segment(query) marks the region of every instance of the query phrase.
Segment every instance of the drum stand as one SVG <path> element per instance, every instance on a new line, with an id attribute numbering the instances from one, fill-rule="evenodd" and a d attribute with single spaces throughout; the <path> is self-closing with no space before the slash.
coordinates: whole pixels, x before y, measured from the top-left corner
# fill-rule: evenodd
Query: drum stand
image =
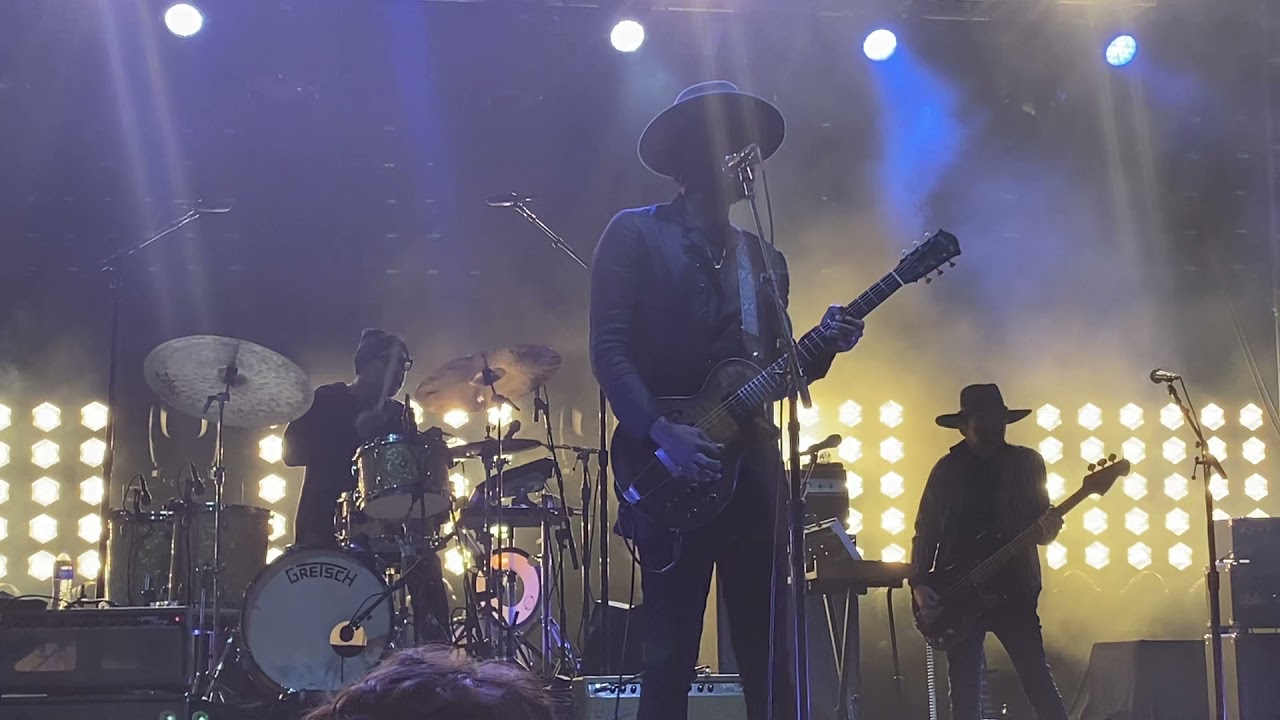
<path id="1" fill-rule="evenodd" d="M 205 415 L 216 402 L 218 411 L 215 426 L 215 444 L 211 474 L 214 487 L 214 502 L 213 515 L 214 531 L 212 566 L 200 568 L 210 579 L 212 621 L 206 628 L 205 619 L 206 599 L 204 595 L 206 587 L 204 582 L 200 582 L 199 607 L 199 622 L 197 626 L 197 636 L 207 639 L 203 669 L 198 673 L 209 681 L 207 690 L 211 691 L 219 669 L 229 650 L 230 644 L 220 654 L 218 648 L 219 625 L 221 621 L 220 585 L 222 532 L 221 517 L 224 495 L 225 468 L 224 463 L 224 416 L 225 406 L 230 400 L 230 389 L 238 378 L 238 371 L 233 358 L 222 373 L 223 391 L 209 396 L 204 404 Z M 201 668 L 198 643 L 195 667 Z M 191 523 L 187 522 L 187 533 L 191 532 Z M 198 677 L 196 681 L 199 685 L 202 679 Z M 189 594 L 195 596 L 194 589 Z"/>

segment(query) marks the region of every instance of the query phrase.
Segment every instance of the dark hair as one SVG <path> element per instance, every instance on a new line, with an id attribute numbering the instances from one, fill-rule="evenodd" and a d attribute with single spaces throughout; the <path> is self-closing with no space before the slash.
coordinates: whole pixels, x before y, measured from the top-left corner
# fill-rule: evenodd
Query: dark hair
<path id="1" fill-rule="evenodd" d="M 303 720 L 553 720 L 551 700 L 538 677 L 512 664 L 490 661 L 473 661 L 448 646 L 426 646 L 403 650 L 388 658 L 362 678 L 339 692 L 331 701 L 307 714 Z"/>

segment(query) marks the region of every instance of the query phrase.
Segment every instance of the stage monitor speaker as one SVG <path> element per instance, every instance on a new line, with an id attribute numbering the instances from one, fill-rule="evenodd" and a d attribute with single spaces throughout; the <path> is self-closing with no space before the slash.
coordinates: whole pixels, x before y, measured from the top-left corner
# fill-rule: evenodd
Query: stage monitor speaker
<path id="1" fill-rule="evenodd" d="M 1251 634 L 1231 632 L 1223 635 L 1223 665 L 1227 720 L 1277 720 L 1280 716 L 1280 651 L 1280 634 L 1270 633 Z M 1204 650 L 1205 663 L 1210 667 L 1212 662 L 1211 639 L 1207 635 Z M 1213 674 L 1208 673 L 1209 683 L 1213 683 Z"/>
<path id="2" fill-rule="evenodd" d="M 609 674 L 636 675 L 643 670 L 645 623 L 642 605 L 631 606 L 617 602 L 610 602 L 607 608 L 598 601 L 593 608 L 589 622 L 583 654 L 583 671 L 589 674 Z M 603 627 L 608 624 L 610 649 L 607 660 L 604 646 Z"/>
<path id="3" fill-rule="evenodd" d="M 1197 640 L 1141 641 L 1095 643 L 1092 649 L 1087 670 L 1072 704 L 1070 716 L 1074 720 L 1203 720 L 1209 708 L 1203 645 Z"/>
<path id="4" fill-rule="evenodd" d="M 203 704 L 191 703 L 183 695 L 138 694 L 134 695 L 87 696 L 73 698 L 57 697 L 21 697 L 0 699 L 0 720 L 83 720 L 88 717 L 97 720 L 193 720 L 198 717 L 213 720 L 235 719 L 242 716 L 222 706 L 214 707 Z"/>
<path id="5" fill-rule="evenodd" d="M 640 681 L 625 682 L 619 686 L 617 676 L 588 676 L 573 680 L 573 720 L 635 720 L 640 700 L 644 684 Z M 746 709 L 740 679 L 735 675 L 709 675 L 697 678 L 690 686 L 688 720 L 746 720 Z"/>

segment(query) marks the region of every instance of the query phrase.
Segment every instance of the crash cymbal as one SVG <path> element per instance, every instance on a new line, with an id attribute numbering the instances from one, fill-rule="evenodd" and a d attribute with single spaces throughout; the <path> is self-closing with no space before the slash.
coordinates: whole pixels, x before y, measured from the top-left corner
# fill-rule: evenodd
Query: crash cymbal
<path id="1" fill-rule="evenodd" d="M 214 422 L 218 420 L 218 403 L 208 403 L 209 398 L 227 389 L 227 375 L 231 375 L 231 383 L 223 417 L 224 426 L 256 428 L 286 423 L 298 418 L 308 410 L 312 401 L 312 389 L 307 375 L 293 362 L 272 350 L 248 341 L 216 336 L 190 336 L 170 340 L 154 348 L 143 363 L 147 384 L 168 405 L 188 415 Z"/>
<path id="2" fill-rule="evenodd" d="M 498 440 L 494 439 L 487 439 L 479 441 L 451 447 L 447 450 L 453 459 L 496 457 L 499 452 Z M 502 441 L 501 446 L 502 455 L 508 455 L 544 447 L 542 443 L 535 440 L 518 438 L 509 438 Z"/>
<path id="3" fill-rule="evenodd" d="M 439 368 L 419 384 L 413 396 L 425 410 L 437 413 L 444 413 L 454 409 L 474 412 L 484 409 L 495 400 L 494 393 L 498 395 L 497 402 L 527 395 L 550 379 L 560 367 L 562 357 L 550 347 L 526 344 L 505 347 L 452 360 Z"/>

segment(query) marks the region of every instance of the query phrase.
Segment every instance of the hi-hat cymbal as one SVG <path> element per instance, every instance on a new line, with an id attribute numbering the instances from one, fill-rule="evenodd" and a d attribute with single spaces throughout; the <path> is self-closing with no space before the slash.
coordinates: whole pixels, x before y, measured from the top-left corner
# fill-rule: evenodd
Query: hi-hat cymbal
<path id="1" fill-rule="evenodd" d="M 213 422 L 218 421 L 218 403 L 209 403 L 209 397 L 227 391 L 227 376 L 231 375 L 229 400 L 225 405 L 223 420 L 225 426 L 255 428 L 288 423 L 308 411 L 312 401 L 312 389 L 307 375 L 289 359 L 265 347 L 247 341 L 217 336 L 188 336 L 167 341 L 153 349 L 144 362 L 144 371 L 147 383 L 165 403 L 186 414 Z"/>
<path id="2" fill-rule="evenodd" d="M 452 360 L 439 368 L 419 384 L 413 395 L 424 409 L 441 414 L 457 408 L 471 413 L 482 410 L 492 402 L 525 396 L 548 381 L 560 367 L 561 359 L 559 354 L 549 347 L 525 344 L 505 347 Z"/>
<path id="3" fill-rule="evenodd" d="M 495 457 L 499 454 L 499 444 L 497 440 L 491 438 L 483 440 L 455 446 L 449 448 L 448 453 L 452 459 Z M 501 454 L 508 455 L 544 447 L 544 444 L 536 440 L 520 438 L 509 438 L 503 440 L 501 444 Z"/>

